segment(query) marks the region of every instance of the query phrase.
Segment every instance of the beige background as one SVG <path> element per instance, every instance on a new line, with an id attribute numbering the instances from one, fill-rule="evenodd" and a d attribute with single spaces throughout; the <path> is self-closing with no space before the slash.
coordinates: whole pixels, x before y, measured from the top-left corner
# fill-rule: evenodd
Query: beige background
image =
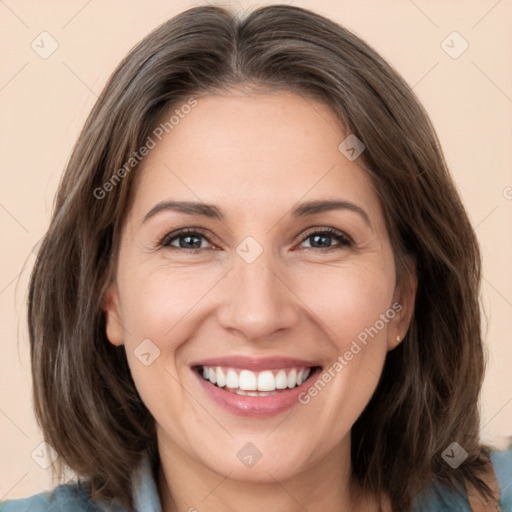
<path id="1" fill-rule="evenodd" d="M 43 441 L 32 412 L 25 302 L 28 278 L 34 259 L 33 249 L 48 226 L 54 194 L 78 132 L 110 73 L 130 48 L 153 28 L 178 12 L 199 4 L 188 1 L 113 1 L 83 0 L 34 2 L 30 1 L 0 0 L 0 40 L 2 48 L 0 75 L 1 142 L 0 207 L 1 244 L 0 277 L 0 500 L 24 496 L 52 487 L 51 472 L 35 462 L 48 460 L 38 446 Z M 509 322 L 512 315 L 512 74 L 512 4 L 511 0 L 446 1 L 409 0 L 379 1 L 327 0 L 305 1 L 295 0 L 288 3 L 313 9 L 347 26 L 376 48 L 410 83 L 431 116 L 482 247 L 484 259 L 483 304 L 488 318 L 486 339 L 491 353 L 482 398 L 482 438 L 502 449 L 512 440 L 512 341 Z M 46 30 L 58 43 L 58 49 L 45 60 L 30 45 L 41 44 L 39 34 Z M 455 30 L 470 46 L 457 58 L 452 58 L 445 49 L 453 54 L 463 48 L 464 41 L 454 34 L 441 44 Z M 231 4 L 239 7 L 268 4 L 239 2 Z M 50 39 L 45 39 L 45 49 L 50 48 Z"/>

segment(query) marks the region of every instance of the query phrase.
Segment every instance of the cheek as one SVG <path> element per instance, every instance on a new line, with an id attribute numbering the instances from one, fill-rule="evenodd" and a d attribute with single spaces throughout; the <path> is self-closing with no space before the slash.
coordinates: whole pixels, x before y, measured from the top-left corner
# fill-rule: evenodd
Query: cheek
<path id="1" fill-rule="evenodd" d="M 388 311 L 391 306 L 394 287 L 394 270 L 384 261 L 378 261 L 370 257 L 356 263 L 352 262 L 337 266 L 320 266 L 310 269 L 295 280 L 297 295 L 302 298 L 309 309 L 321 320 L 328 332 L 329 337 L 334 343 L 339 352 L 347 350 L 351 342 L 359 337 L 364 340 L 364 333 L 377 323 L 377 330 L 384 331 L 389 322 L 382 323 L 379 319 Z"/>
<path id="2" fill-rule="evenodd" d="M 125 321 L 126 336 L 125 345 L 128 362 L 135 385 L 142 400 L 157 422 L 169 417 L 181 417 L 186 407 L 186 403 L 181 384 L 182 377 L 178 365 L 180 350 L 186 346 L 186 340 L 193 336 L 195 323 L 187 320 L 194 311 L 194 307 L 206 293 L 208 282 L 198 280 L 198 275 L 186 270 L 172 272 L 167 269 L 154 267 L 149 270 L 142 264 L 129 266 L 128 260 L 125 267 L 130 272 L 119 271 L 119 281 L 123 283 L 122 294 L 122 315 Z M 181 436 L 179 422 L 170 422 L 166 427 L 173 436 Z"/>
<path id="3" fill-rule="evenodd" d="M 134 381 L 141 397 L 156 418 L 160 408 L 165 415 L 164 404 L 180 409 L 182 396 L 179 360 L 182 349 L 186 349 L 186 342 L 193 337 L 197 327 L 197 312 L 204 313 L 205 297 L 222 276 L 218 269 L 200 269 L 192 267 L 171 268 L 167 265 L 148 265 L 127 259 L 120 263 L 118 273 L 119 288 L 122 299 L 121 310 L 125 332 L 125 347 L 128 361 Z"/>
<path id="4" fill-rule="evenodd" d="M 123 293 L 122 315 L 125 320 L 126 328 L 131 334 L 131 344 L 142 338 L 151 338 L 158 344 L 165 339 L 165 346 L 162 342 L 161 350 L 164 346 L 167 352 L 171 351 L 176 348 L 173 344 L 173 340 L 177 340 L 182 336 L 176 336 L 177 331 L 183 334 L 183 329 L 189 326 L 188 317 L 193 316 L 194 312 L 206 294 L 219 279 L 220 274 L 214 270 L 202 270 L 184 267 L 177 269 L 166 268 L 165 265 L 153 267 L 148 270 L 143 265 L 138 268 L 134 265 L 135 271 L 126 275 Z"/>
<path id="5" fill-rule="evenodd" d="M 304 404 L 313 409 L 310 417 L 319 419 L 340 437 L 347 432 L 365 407 L 374 391 L 387 353 L 386 336 L 388 327 L 395 314 L 392 304 L 395 276 L 391 260 L 379 259 L 369 256 L 357 262 L 337 267 L 319 267 L 303 281 L 302 296 L 307 297 L 307 305 L 315 313 L 325 327 L 330 347 L 331 361 L 320 377 L 321 383 L 312 386 L 302 398 Z"/>

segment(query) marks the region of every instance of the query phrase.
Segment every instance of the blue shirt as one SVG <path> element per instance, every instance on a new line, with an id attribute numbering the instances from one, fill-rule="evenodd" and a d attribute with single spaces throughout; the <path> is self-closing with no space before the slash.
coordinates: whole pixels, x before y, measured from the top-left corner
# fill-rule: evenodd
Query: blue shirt
<path id="1" fill-rule="evenodd" d="M 52 492 L 44 492 L 25 498 L 8 501 L 0 504 L 0 512 L 96 512 L 100 510 L 106 512 L 126 512 L 125 508 L 118 504 L 94 503 L 89 499 L 85 487 L 76 483 L 60 484 Z M 135 505 L 137 512 L 162 512 L 157 487 L 147 458 L 144 458 L 140 466 L 132 473 Z M 465 496 L 456 495 L 446 491 L 436 494 L 432 485 L 422 494 L 422 498 L 415 500 L 413 510 L 419 512 L 471 512 L 469 502 Z M 491 459 L 500 489 L 500 500 L 501 510 L 505 512 L 512 512 L 512 450 L 507 451 L 495 451 L 491 453 Z"/>

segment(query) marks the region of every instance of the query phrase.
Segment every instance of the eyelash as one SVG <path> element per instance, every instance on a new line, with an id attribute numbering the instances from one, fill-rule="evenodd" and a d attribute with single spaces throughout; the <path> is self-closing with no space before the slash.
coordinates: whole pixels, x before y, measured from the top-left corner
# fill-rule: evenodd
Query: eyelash
<path id="1" fill-rule="evenodd" d="M 324 228 L 312 231 L 303 236 L 299 243 L 303 243 L 314 235 L 328 235 L 336 239 L 339 243 L 333 246 L 321 248 L 317 247 L 307 247 L 303 249 L 321 250 L 326 251 L 353 247 L 353 241 L 346 235 L 344 233 L 333 228 Z M 188 235 L 198 235 L 206 240 L 210 245 L 212 243 L 206 234 L 199 228 L 185 228 L 176 232 L 165 235 L 158 243 L 158 246 L 162 248 L 175 249 L 187 252 L 197 252 L 206 250 L 211 248 L 185 248 L 170 246 L 171 242 L 178 238 Z"/>

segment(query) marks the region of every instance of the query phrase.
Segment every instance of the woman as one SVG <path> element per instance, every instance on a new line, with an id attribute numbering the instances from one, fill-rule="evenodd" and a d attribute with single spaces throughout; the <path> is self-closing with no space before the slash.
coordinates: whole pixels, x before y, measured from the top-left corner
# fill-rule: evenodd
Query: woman
<path id="1" fill-rule="evenodd" d="M 29 317 L 35 410 L 46 440 L 57 452 L 60 471 L 67 465 L 81 478 L 78 483 L 3 505 L 3 511 L 89 509 L 134 511 L 335 510 L 377 511 L 512 510 L 512 453 L 497 451 L 479 441 L 478 399 L 484 373 L 479 304 L 480 256 L 477 241 L 447 168 L 430 120 L 405 82 L 371 48 L 347 30 L 312 12 L 287 5 L 260 8 L 243 18 L 216 7 L 193 8 L 163 24 L 132 50 L 110 79 L 84 127 L 58 191 L 54 216 L 37 258 L 30 285 Z"/>

